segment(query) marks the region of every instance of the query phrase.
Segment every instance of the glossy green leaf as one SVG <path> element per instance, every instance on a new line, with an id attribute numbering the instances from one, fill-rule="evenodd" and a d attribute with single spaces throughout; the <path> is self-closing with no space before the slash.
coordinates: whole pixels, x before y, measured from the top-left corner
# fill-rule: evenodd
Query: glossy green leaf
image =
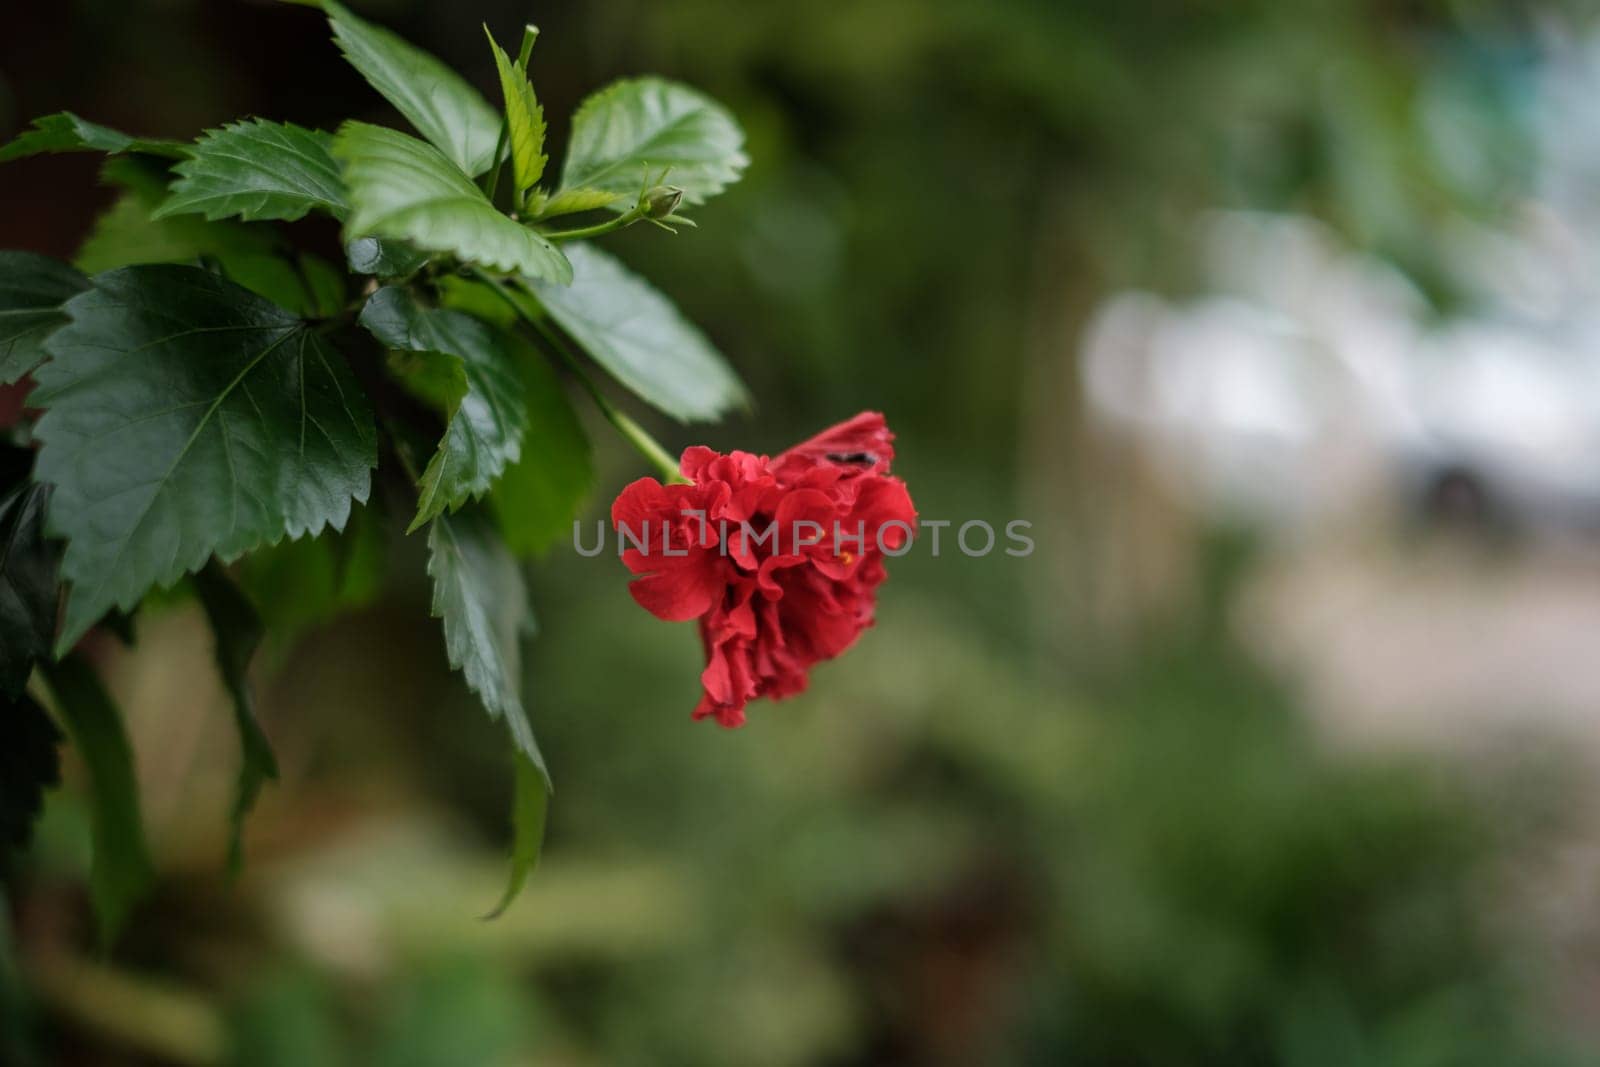
<path id="1" fill-rule="evenodd" d="M 89 122 L 70 112 L 60 112 L 35 119 L 28 130 L 0 148 L 0 163 L 40 154 L 85 151 L 112 153 L 134 152 L 166 158 L 181 159 L 187 154 L 187 146 L 172 141 L 136 138 L 104 126 Z"/>
<path id="2" fill-rule="evenodd" d="M 521 637 L 532 629 L 532 615 L 520 569 L 481 510 L 468 508 L 453 514 L 440 514 L 430 526 L 428 572 L 433 582 L 432 615 L 442 619 L 449 664 L 462 672 L 470 689 L 477 693 L 490 716 L 505 721 L 517 749 L 533 762 L 542 775 L 547 773 L 520 697 Z"/>
<path id="3" fill-rule="evenodd" d="M 683 190 L 688 203 L 701 203 L 738 179 L 747 163 L 741 128 L 726 109 L 696 90 L 657 77 L 621 80 L 587 98 L 575 113 L 561 184 L 563 189 L 594 188 L 622 194 L 637 193 L 647 179 L 654 183 L 663 168 L 671 167 L 667 180 Z"/>
<path id="4" fill-rule="evenodd" d="M 144 836 L 133 754 L 118 711 L 90 665 L 78 655 L 45 666 L 44 675 L 75 748 L 88 768 L 93 852 L 90 876 L 91 897 L 104 944 L 113 941 L 133 907 L 146 895 L 155 879 Z"/>
<path id="5" fill-rule="evenodd" d="M 0 500 L 0 695 L 16 699 L 22 692 L 36 662 L 48 656 L 56 627 L 59 592 L 58 582 L 59 546 L 44 537 L 44 518 L 50 491 L 46 485 L 23 483 Z"/>
<path id="6" fill-rule="evenodd" d="M 430 142 L 460 170 L 473 177 L 485 172 L 494 161 L 502 119 L 474 88 L 441 61 L 389 31 L 359 18 L 333 0 L 322 0 L 337 42 L 348 61 Z"/>
<path id="7" fill-rule="evenodd" d="M 491 920 L 500 916 L 517 898 L 539 861 L 545 833 L 550 797 L 549 783 L 542 768 L 520 752 L 515 754 L 514 794 L 512 811 L 513 843 L 508 884 L 495 908 L 486 918 Z"/>
<path id="8" fill-rule="evenodd" d="M 683 421 L 713 419 L 729 409 L 748 404 L 748 395 L 735 373 L 700 331 L 685 319 L 665 296 L 607 254 L 586 244 L 568 247 L 575 277 L 569 288 L 537 283 L 533 290 L 553 320 L 624 385 L 661 410 Z"/>
<path id="9" fill-rule="evenodd" d="M 180 214 L 199 214 L 211 220 L 234 216 L 247 220 L 298 220 L 314 209 L 342 219 L 348 211 L 338 165 L 329 152 L 331 138 L 327 133 L 283 123 L 254 119 L 207 132 L 192 148 L 190 156 L 173 167 L 179 178 L 172 185 L 170 197 L 153 213 L 157 219 Z"/>
<path id="10" fill-rule="evenodd" d="M 387 278 L 408 276 L 423 266 L 429 260 L 427 254 L 413 249 L 401 241 L 379 239 L 372 237 L 360 237 L 349 241 L 345 246 L 346 258 L 351 270 L 355 273 Z"/>
<path id="11" fill-rule="evenodd" d="M 395 131 L 359 122 L 346 122 L 335 139 L 334 155 L 343 161 L 352 212 L 346 226 L 348 235 L 400 239 L 426 251 L 450 254 L 495 270 L 566 284 L 571 278 L 571 266 L 561 251 L 538 234 L 497 211 L 481 190 L 434 147 Z"/>
<path id="12" fill-rule="evenodd" d="M 0 865 L 8 853 L 23 850 L 31 837 L 32 827 L 40 812 L 45 790 L 60 783 L 58 747 L 62 737 L 47 713 L 26 693 L 11 697 L 0 696 Z"/>
<path id="13" fill-rule="evenodd" d="M 0 251 L 0 384 L 13 384 L 36 367 L 44 358 L 43 340 L 66 320 L 60 305 L 87 287 L 88 283 L 81 273 L 69 266 L 51 258 L 20 251 Z"/>
<path id="14" fill-rule="evenodd" d="M 465 393 L 434 397 L 446 405 L 448 420 L 445 436 L 421 477 L 418 510 L 409 530 L 417 529 L 445 509 L 456 510 L 470 498 L 482 495 L 509 464 L 518 460 L 529 418 L 513 353 L 505 334 L 461 311 L 421 308 L 405 289 L 386 286 L 371 297 L 362 311 L 361 324 L 389 349 L 442 354 L 460 362 Z"/>
<path id="15" fill-rule="evenodd" d="M 511 157 L 518 204 L 526 192 L 537 184 L 543 175 L 547 160 L 544 150 L 546 127 L 543 113 L 524 69 L 513 61 L 496 42 L 485 25 L 485 32 L 495 59 L 505 105 L 506 120 L 511 150 Z"/>
<path id="16" fill-rule="evenodd" d="M 35 428 L 41 442 L 36 476 L 56 486 L 48 528 L 68 541 L 61 572 L 70 587 L 59 648 L 69 648 L 107 609 L 130 609 L 152 586 L 168 586 L 215 554 L 228 561 L 255 547 L 344 525 L 353 502 L 367 499 L 377 441 L 366 399 L 337 352 L 301 320 L 224 279 L 193 267 L 149 266 L 120 269 L 94 278 L 94 287 L 67 303 L 70 323 L 51 336 L 32 402 L 46 410 Z"/>
<path id="17" fill-rule="evenodd" d="M 263 638 L 263 623 L 248 600 L 214 561 L 197 572 L 192 583 L 213 630 L 216 662 L 233 704 L 235 724 L 240 739 L 241 759 L 234 803 L 231 810 L 228 858 L 229 869 L 236 874 L 242 866 L 242 824 L 266 780 L 278 778 L 278 769 L 274 754 L 257 718 L 253 694 L 248 675 L 249 664 Z"/>

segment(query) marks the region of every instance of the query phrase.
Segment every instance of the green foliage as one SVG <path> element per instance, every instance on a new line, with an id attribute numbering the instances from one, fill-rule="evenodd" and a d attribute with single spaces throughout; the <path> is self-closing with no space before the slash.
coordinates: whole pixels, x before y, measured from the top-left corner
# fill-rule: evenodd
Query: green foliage
<path id="1" fill-rule="evenodd" d="M 488 324 L 459 311 L 421 308 L 403 288 L 385 287 L 369 298 L 359 321 L 387 348 L 445 356 L 449 386 L 425 391 L 445 406 L 448 420 L 445 435 L 421 477 L 418 510 L 407 532 L 416 530 L 446 509 L 457 510 L 470 498 L 483 495 L 509 464 L 518 460 L 528 423 L 527 407 L 508 341 Z"/>
<path id="2" fill-rule="evenodd" d="M 571 267 L 560 251 L 541 235 L 498 212 L 481 189 L 436 148 L 398 132 L 360 122 L 346 122 L 334 142 L 334 155 L 344 163 L 351 213 L 346 227 L 348 235 L 400 239 L 419 249 L 446 254 L 499 271 L 565 283 L 571 280 Z"/>
<path id="3" fill-rule="evenodd" d="M 689 203 L 701 203 L 737 180 L 749 161 L 743 151 L 743 134 L 726 109 L 692 89 L 657 77 L 622 80 L 588 97 L 575 114 L 562 176 L 562 189 L 598 189 L 622 194 L 639 189 L 642 177 L 669 168 L 670 181 L 683 190 Z"/>
<path id="4" fill-rule="evenodd" d="M 85 151 L 112 153 L 132 152 L 170 159 L 182 159 L 187 153 L 187 147 L 176 142 L 136 138 L 85 120 L 69 112 L 61 112 L 35 119 L 30 129 L 0 148 L 0 163 L 40 154 Z"/>
<path id="5" fill-rule="evenodd" d="M 462 672 L 470 689 L 477 693 L 491 717 L 503 719 L 519 752 L 531 760 L 547 783 L 548 774 L 521 700 L 521 638 L 534 627 L 525 586 L 515 561 L 482 513 L 471 509 L 435 518 L 430 527 L 428 573 L 433 582 L 432 614 L 442 620 L 449 665 Z"/>
<path id="6" fill-rule="evenodd" d="M 241 749 L 241 761 L 235 800 L 230 819 L 229 868 L 236 874 L 242 866 L 242 824 L 266 780 L 277 778 L 278 771 L 275 757 L 257 719 L 248 673 L 249 664 L 263 638 L 263 623 L 246 597 L 214 562 L 201 569 L 193 578 L 194 587 L 213 630 L 218 668 L 232 700 Z"/>
<path id="7" fill-rule="evenodd" d="M 120 931 L 132 908 L 147 894 L 155 878 L 145 841 L 133 755 L 117 710 L 92 668 L 79 654 L 46 666 L 44 672 L 58 711 L 89 773 L 93 855 L 90 878 L 91 895 L 103 942 L 111 942 Z"/>
<path id="8" fill-rule="evenodd" d="M 58 745 L 62 737 L 45 710 L 26 693 L 14 697 L 0 695 L 0 736 L 5 740 L 0 746 L 0 865 L 28 843 L 34 822 L 40 812 L 45 790 L 58 784 L 60 779 Z"/>
<path id="9" fill-rule="evenodd" d="M 708 420 L 749 402 L 747 393 L 732 369 L 699 330 L 685 320 L 669 300 L 611 256 L 588 245 L 575 245 L 569 251 L 575 274 L 570 288 L 541 284 L 533 288 L 548 315 L 617 379 L 648 402 L 680 420 Z"/>
<path id="10" fill-rule="evenodd" d="M 146 592 L 198 569 L 212 553 L 229 560 L 255 547 L 344 525 L 353 500 L 366 500 L 376 453 L 370 408 L 340 356 L 308 324 L 239 287 L 195 267 L 129 267 L 96 277 L 94 287 L 65 305 L 72 321 L 49 340 L 52 359 L 39 370 L 33 402 L 46 410 L 35 431 L 42 442 L 37 477 L 56 486 L 50 512 L 50 531 L 68 540 L 61 573 L 70 586 L 59 649 L 71 646 L 107 609 L 131 609 Z"/>
<path id="11" fill-rule="evenodd" d="M 172 186 L 172 194 L 153 215 L 158 219 L 177 214 L 196 213 L 213 220 L 234 216 L 247 220 L 296 220 L 315 209 L 343 219 L 347 208 L 338 166 L 328 151 L 331 139 L 327 133 L 256 119 L 209 132 L 196 143 L 189 156 L 172 169 L 181 176 Z"/>
<path id="12" fill-rule="evenodd" d="M 574 247 L 579 276 L 560 245 L 641 223 L 686 224 L 676 206 L 701 201 L 740 176 L 743 134 L 726 111 L 692 90 L 653 78 L 621 83 L 590 98 L 575 117 L 562 190 L 540 189 L 547 165 L 545 116 L 526 72 L 535 31 L 529 26 L 515 61 L 489 36 L 505 104 L 504 116 L 438 60 L 330 0 L 320 5 L 346 58 L 423 136 L 349 120 L 334 134 L 252 117 L 207 132 L 191 145 L 136 139 L 65 113 L 46 117 L 0 152 L 0 160 L 56 151 L 103 151 L 103 179 L 119 191 L 68 267 L 25 252 L 0 252 L 0 385 L 34 375 L 27 434 L 39 452 L 16 451 L 0 490 L 0 685 L 16 722 L 4 735 L 19 761 L 3 795 L 8 841 L 25 829 L 55 768 L 49 726 L 22 692 L 41 665 L 94 782 L 94 897 L 104 930 L 113 933 L 149 882 L 128 746 L 114 709 L 82 659 L 54 663 L 97 625 L 129 635 L 133 613 L 186 578 L 213 628 L 217 666 L 232 700 L 242 759 L 230 822 L 229 867 L 239 867 L 242 821 L 277 764 L 255 715 L 247 670 L 257 651 L 377 596 L 386 574 L 389 507 L 365 507 L 381 457 L 393 492 L 417 494 L 408 534 L 427 526 L 427 570 L 449 662 L 510 734 L 516 767 L 511 880 L 497 913 L 514 899 L 538 860 L 550 782 L 521 698 L 521 643 L 535 628 L 518 556 L 537 556 L 565 534 L 594 477 L 589 445 L 557 365 L 576 378 L 622 435 L 654 462 L 665 452 L 594 387 L 560 330 L 643 398 L 682 418 L 710 418 L 747 400 L 734 372 L 665 298 L 593 247 Z M 285 227 L 317 213 L 342 222 L 347 270 L 305 251 Z M 548 220 L 587 213 L 603 220 L 555 230 Z M 425 466 L 415 442 L 438 440 Z"/>
<path id="13" fill-rule="evenodd" d="M 333 0 L 322 0 L 337 41 L 348 61 L 436 148 L 470 178 L 485 172 L 494 160 L 501 119 L 466 81 L 432 56 L 402 40 L 396 35 L 359 18 Z"/>
<path id="14" fill-rule="evenodd" d="M 514 64 L 485 27 L 495 60 L 504 98 L 517 203 L 521 203 L 523 196 L 541 180 L 548 158 L 544 152 L 546 129 L 542 108 L 538 103 L 524 67 L 519 63 Z"/>
<path id="15" fill-rule="evenodd" d="M 0 251 L 0 384 L 11 384 L 27 374 L 44 359 L 43 340 L 65 320 L 59 305 L 88 286 L 80 272 L 49 258 L 23 252 Z"/>

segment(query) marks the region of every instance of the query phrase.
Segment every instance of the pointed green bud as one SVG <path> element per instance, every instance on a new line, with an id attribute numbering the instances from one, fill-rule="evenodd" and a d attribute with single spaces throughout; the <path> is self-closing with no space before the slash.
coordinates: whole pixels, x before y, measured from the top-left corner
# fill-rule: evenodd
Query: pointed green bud
<path id="1" fill-rule="evenodd" d="M 667 185 L 657 185 L 646 191 L 641 198 L 647 218 L 659 219 L 672 215 L 683 199 L 684 191 L 679 187 Z"/>

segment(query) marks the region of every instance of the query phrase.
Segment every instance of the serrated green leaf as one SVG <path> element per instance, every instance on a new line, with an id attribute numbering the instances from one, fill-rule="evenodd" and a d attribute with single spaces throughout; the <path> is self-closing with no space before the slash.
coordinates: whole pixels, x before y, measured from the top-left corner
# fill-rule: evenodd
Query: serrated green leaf
<path id="1" fill-rule="evenodd" d="M 89 771 L 92 848 L 90 880 L 91 896 L 103 943 L 109 944 L 118 934 L 132 908 L 147 894 L 155 878 L 145 841 L 133 756 L 118 710 L 91 667 L 78 655 L 43 667 L 47 683 L 73 743 Z"/>
<path id="2" fill-rule="evenodd" d="M 98 151 L 108 153 L 133 152 L 179 160 L 187 154 L 187 146 L 173 141 L 137 138 L 85 120 L 70 112 L 65 111 L 33 119 L 31 128 L 0 148 L 0 163 L 39 154 L 84 151 Z"/>
<path id="3" fill-rule="evenodd" d="M 41 810 L 44 790 L 59 784 L 59 746 L 61 735 L 45 711 L 26 693 L 12 697 L 0 696 L 0 864 L 8 853 L 22 850 L 30 840 L 33 824 Z"/>
<path id="4" fill-rule="evenodd" d="M 521 203 L 524 194 L 538 183 L 543 174 L 547 160 L 544 150 L 546 126 L 543 114 L 525 70 L 512 61 L 485 26 L 485 32 L 495 59 L 505 104 L 506 121 L 509 137 L 517 203 Z"/>
<path id="5" fill-rule="evenodd" d="M 356 273 L 386 278 L 409 276 L 428 262 L 428 254 L 413 249 L 401 241 L 383 240 L 373 237 L 361 237 L 348 241 L 345 247 L 346 258 L 351 270 Z"/>
<path id="6" fill-rule="evenodd" d="M 345 163 L 345 175 L 352 212 L 345 229 L 349 235 L 400 239 L 426 251 L 448 253 L 491 269 L 565 284 L 571 277 L 571 267 L 563 253 L 543 237 L 497 211 L 480 189 L 433 147 L 399 132 L 359 122 L 346 122 L 335 139 L 334 155 Z"/>
<path id="7" fill-rule="evenodd" d="M 214 554 L 226 561 L 261 545 L 344 526 L 353 501 L 366 501 L 377 442 L 367 401 L 340 357 L 304 322 L 238 286 L 195 267 L 149 266 L 126 268 L 95 277 L 92 288 L 66 304 L 71 321 L 46 344 L 52 358 L 38 370 L 32 402 L 45 410 L 34 431 L 42 443 L 36 477 L 57 487 L 50 508 L 49 531 L 68 540 L 61 571 L 70 588 L 59 648 L 68 648 L 112 606 L 128 610 L 152 587 L 170 585 Z"/>
<path id="8" fill-rule="evenodd" d="M 315 299 L 289 257 L 289 251 L 270 227 L 229 221 L 210 221 L 187 214 L 156 220 L 151 216 L 167 195 L 167 174 L 164 167 L 156 167 L 143 160 L 120 158 L 109 161 L 103 171 L 103 179 L 126 190 L 124 194 L 97 222 L 74 261 L 78 267 L 91 275 L 130 265 L 157 263 L 212 264 L 231 280 L 277 304 L 304 314 L 316 314 Z"/>
<path id="9" fill-rule="evenodd" d="M 322 0 L 337 41 L 347 60 L 430 142 L 469 177 L 480 175 L 494 162 L 502 119 L 474 88 L 441 61 L 383 28 L 364 21 L 333 0 Z"/>
<path id="10" fill-rule="evenodd" d="M 700 331 L 685 319 L 666 297 L 603 251 L 582 244 L 567 247 L 575 278 L 568 288 L 536 283 L 532 289 L 553 320 L 621 383 L 661 410 L 683 421 L 714 419 L 725 411 L 748 403 L 748 395 L 738 377 Z"/>
<path id="11" fill-rule="evenodd" d="M 744 134 L 728 110 L 694 89 L 657 77 L 620 80 L 588 97 L 575 113 L 561 184 L 563 189 L 595 188 L 622 194 L 637 193 L 647 175 L 652 182 L 663 168 L 671 167 L 667 180 L 684 191 L 684 199 L 692 204 L 701 202 L 737 181 L 749 160 L 742 150 Z"/>
<path id="12" fill-rule="evenodd" d="M 195 574 L 193 585 L 213 631 L 217 666 L 233 703 L 235 724 L 240 739 L 241 759 L 234 803 L 231 810 L 228 855 L 228 869 L 235 874 L 242 868 L 242 833 L 244 820 L 266 780 L 278 778 L 277 761 L 256 716 L 253 693 L 248 676 L 249 664 L 263 638 L 263 625 L 253 606 L 214 561 Z"/>
<path id="13" fill-rule="evenodd" d="M 548 776 L 519 694 L 521 673 L 520 637 L 532 627 L 532 617 L 523 580 L 517 564 L 481 511 L 469 508 L 453 514 L 441 514 L 430 524 L 428 572 L 433 582 L 432 615 L 442 619 L 448 660 L 452 667 L 462 672 L 470 689 L 477 693 L 490 716 L 505 720 L 516 748 L 530 759 L 542 775 Z"/>
<path id="14" fill-rule="evenodd" d="M 0 694 L 12 698 L 20 697 L 36 662 L 48 656 L 55 631 L 59 593 L 58 578 L 60 547 L 44 538 L 44 522 L 49 486 L 24 482 L 0 500 Z"/>
<path id="15" fill-rule="evenodd" d="M 483 495 L 504 469 L 519 458 L 529 419 L 514 356 L 505 335 L 470 315 L 452 310 L 422 308 L 404 288 L 386 287 L 369 298 L 359 320 L 386 347 L 409 352 L 442 354 L 460 362 L 465 393 L 433 398 L 445 405 L 448 421 L 446 432 L 421 478 L 417 514 L 408 531 L 414 531 L 445 509 L 456 510 L 470 498 Z"/>
<path id="16" fill-rule="evenodd" d="M 545 833 L 550 797 L 549 783 L 542 768 L 519 752 L 515 754 L 514 789 L 512 812 L 513 839 L 508 884 L 496 908 L 484 918 L 491 920 L 499 917 L 518 897 L 539 861 Z"/>
<path id="17" fill-rule="evenodd" d="M 624 194 L 611 191 L 589 188 L 563 189 L 539 204 L 536 213 L 540 220 L 606 208 L 625 200 Z"/>
<path id="18" fill-rule="evenodd" d="M 192 148 L 189 157 L 174 166 L 179 178 L 172 186 L 170 197 L 153 213 L 156 219 L 182 214 L 199 214 L 211 220 L 235 216 L 247 220 L 298 220 L 314 209 L 342 219 L 348 211 L 338 165 L 329 153 L 330 135 L 290 124 L 254 119 L 207 132 Z"/>
<path id="19" fill-rule="evenodd" d="M 0 251 L 0 384 L 13 384 L 32 370 L 44 359 L 43 340 L 66 320 L 60 305 L 87 287 L 87 279 L 75 269 L 48 257 L 17 251 Z"/>

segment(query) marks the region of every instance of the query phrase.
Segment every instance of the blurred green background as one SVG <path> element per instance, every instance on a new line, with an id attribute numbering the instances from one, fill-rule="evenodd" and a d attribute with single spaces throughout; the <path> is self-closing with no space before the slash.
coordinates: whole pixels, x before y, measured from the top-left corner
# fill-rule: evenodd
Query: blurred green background
<path id="1" fill-rule="evenodd" d="M 750 172 L 679 237 L 628 232 L 614 244 L 714 337 L 759 398 L 754 415 L 702 430 L 645 418 L 663 442 L 772 452 L 860 409 L 883 409 L 899 436 L 897 465 L 925 518 L 1030 520 L 1038 551 L 1026 559 L 918 550 L 892 567 L 876 628 L 792 702 L 756 705 L 740 732 L 690 722 L 701 658 L 693 627 L 661 625 L 631 603 L 620 564 L 556 548 L 530 572 L 542 631 L 528 651 L 530 708 L 557 785 L 542 868 L 509 914 L 484 924 L 503 878 L 510 771 L 501 738 L 446 667 L 415 544 L 394 536 L 386 594 L 352 617 L 302 620 L 257 663 L 263 718 L 285 771 L 249 823 L 246 871 L 230 885 L 222 861 L 233 739 L 202 622 L 184 602 L 145 610 L 135 651 L 101 651 L 131 725 L 161 886 L 110 954 L 95 949 L 84 887 L 86 816 L 70 773 L 7 891 L 13 930 L 0 958 L 0 1061 L 45 1064 L 1010 1064 L 1450 1067 L 1600 1063 L 1600 932 L 1588 723 L 1434 718 L 1403 741 L 1338 730 L 1344 691 L 1261 637 L 1262 600 L 1322 605 L 1302 541 L 1200 507 L 1162 482 L 1135 443 L 1096 428 L 1079 386 L 1079 339 L 1100 302 L 1129 285 L 1183 296 L 1209 287 L 1193 226 L 1216 208 L 1301 214 L 1406 273 L 1434 322 L 1474 306 L 1448 234 L 1512 217 L 1538 184 L 1527 100 L 1551 49 L 1588 33 L 1581 8 L 1419 0 L 1269 2 L 984 0 L 456 2 L 357 4 L 494 92 L 481 21 L 507 41 L 526 20 L 543 30 L 531 70 L 558 145 L 581 95 L 617 75 L 656 71 L 724 100 L 749 132 Z M 63 107 L 120 129 L 183 138 L 248 113 L 330 128 L 348 116 L 393 121 L 304 8 L 231 0 L 77 1 L 0 7 L 0 137 Z M 1358 545 L 1377 597 L 1420 596 L 1422 616 L 1556 565 L 1544 549 L 1372 520 L 1319 541 Z M 0 168 L 3 244 L 69 257 L 110 197 L 89 157 L 48 157 Z M 1490 632 L 1358 662 L 1381 680 L 1448 668 L 1497 639 Z M 593 423 L 600 473 L 588 521 L 640 470 L 636 458 Z M 1594 569 L 1567 562 L 1580 576 L 1557 584 L 1597 603 Z M 277 581 L 328 582 L 290 558 Z M 1583 621 L 1525 608 L 1565 634 Z M 1530 677 L 1567 663 L 1527 657 Z"/>

